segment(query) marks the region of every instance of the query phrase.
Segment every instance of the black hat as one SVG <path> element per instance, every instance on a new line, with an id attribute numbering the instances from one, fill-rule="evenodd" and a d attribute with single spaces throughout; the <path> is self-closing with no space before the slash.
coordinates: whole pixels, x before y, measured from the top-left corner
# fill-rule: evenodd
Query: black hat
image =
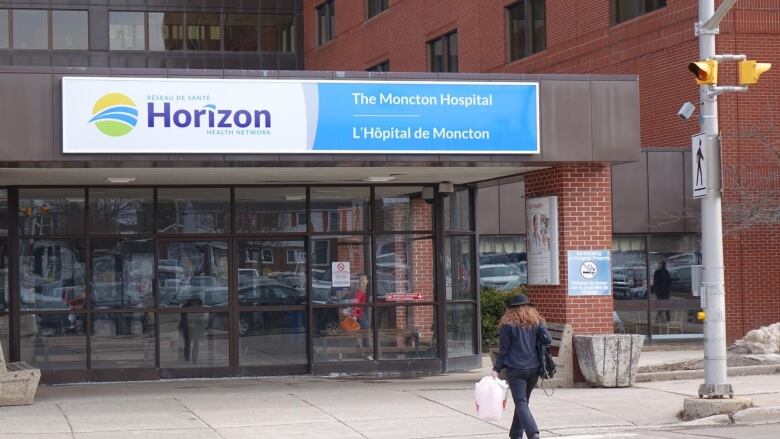
<path id="1" fill-rule="evenodd" d="M 531 304 L 526 296 L 522 294 L 517 294 L 519 295 L 514 296 L 511 301 L 509 307 L 517 307 L 527 305 L 531 305 Z"/>

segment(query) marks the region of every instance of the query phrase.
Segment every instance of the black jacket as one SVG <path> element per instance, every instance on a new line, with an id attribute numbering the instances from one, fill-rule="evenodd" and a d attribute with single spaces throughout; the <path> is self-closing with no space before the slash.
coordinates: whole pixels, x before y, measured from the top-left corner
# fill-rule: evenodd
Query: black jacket
<path id="1" fill-rule="evenodd" d="M 546 345 L 550 345 L 552 341 L 549 333 L 543 323 L 538 326 L 525 328 L 507 325 L 501 325 L 499 332 L 499 352 L 493 370 L 499 372 L 505 367 L 517 369 L 538 369 L 541 365 L 539 354 L 537 348 L 537 339 Z"/>

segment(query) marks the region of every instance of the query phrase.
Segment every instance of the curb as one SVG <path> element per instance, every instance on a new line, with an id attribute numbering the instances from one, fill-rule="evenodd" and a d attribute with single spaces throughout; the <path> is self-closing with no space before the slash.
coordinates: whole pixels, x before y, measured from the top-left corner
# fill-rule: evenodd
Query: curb
<path id="1" fill-rule="evenodd" d="M 638 373 L 635 382 L 667 381 L 672 380 L 678 380 L 699 379 L 704 378 L 704 369 L 697 369 L 695 370 L 684 370 Z M 727 368 L 728 376 L 770 375 L 775 374 L 780 374 L 780 365 L 777 364 L 773 365 L 740 366 Z"/>

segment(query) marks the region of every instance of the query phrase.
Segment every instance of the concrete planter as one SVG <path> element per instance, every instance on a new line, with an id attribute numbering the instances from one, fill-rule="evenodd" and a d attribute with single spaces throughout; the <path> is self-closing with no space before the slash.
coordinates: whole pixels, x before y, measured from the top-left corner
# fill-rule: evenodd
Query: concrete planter
<path id="1" fill-rule="evenodd" d="M 592 387 L 627 387 L 633 385 L 637 374 L 639 359 L 644 339 L 644 335 L 599 334 L 597 335 L 574 335 L 574 345 L 579 365 L 585 379 Z"/>

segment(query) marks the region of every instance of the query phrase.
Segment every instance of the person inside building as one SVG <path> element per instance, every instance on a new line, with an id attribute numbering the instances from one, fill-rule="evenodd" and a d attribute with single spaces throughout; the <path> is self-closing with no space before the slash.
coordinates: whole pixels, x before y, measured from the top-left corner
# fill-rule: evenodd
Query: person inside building
<path id="1" fill-rule="evenodd" d="M 530 303 L 525 295 L 519 294 L 511 300 L 509 309 L 505 312 L 499 322 L 499 351 L 492 375 L 495 379 L 503 368 L 507 368 L 507 379 L 515 406 L 515 411 L 509 434 L 510 439 L 521 439 L 524 431 L 528 439 L 539 439 L 539 429 L 529 407 L 530 396 L 538 380 L 541 361 L 537 347 L 537 341 L 548 346 L 552 341 L 550 335 L 544 324 L 544 320 L 534 306 Z"/>
<path id="2" fill-rule="evenodd" d="M 657 300 L 669 300 L 672 280 L 669 272 L 666 267 L 667 266 L 666 261 L 660 261 L 653 275 L 653 284 L 652 288 Z M 666 310 L 658 310 L 656 316 L 656 320 L 666 319 L 663 322 L 668 322 L 670 319 L 670 312 L 667 308 Z"/>

